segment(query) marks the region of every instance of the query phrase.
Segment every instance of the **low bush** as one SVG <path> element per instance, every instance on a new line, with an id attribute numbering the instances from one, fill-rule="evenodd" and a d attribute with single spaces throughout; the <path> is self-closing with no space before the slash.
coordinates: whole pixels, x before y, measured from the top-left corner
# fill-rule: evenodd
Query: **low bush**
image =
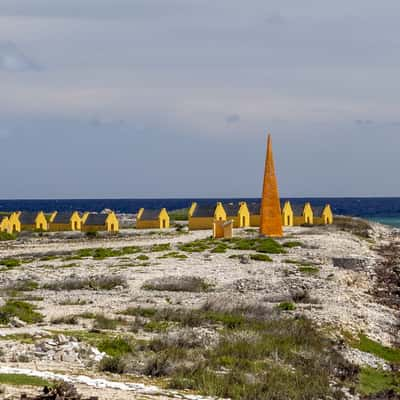
<path id="1" fill-rule="evenodd" d="M 302 247 L 305 245 L 302 242 L 298 241 L 288 241 L 283 243 L 283 247 L 290 248 L 298 247 Z"/>
<path id="2" fill-rule="evenodd" d="M 16 317 L 25 322 L 31 324 L 43 321 L 43 315 L 35 311 L 36 307 L 29 303 L 21 301 L 8 300 L 4 305 L 0 307 L 0 323 L 5 324 L 9 323 L 12 317 Z"/>
<path id="3" fill-rule="evenodd" d="M 168 277 L 157 278 L 146 281 L 142 287 L 143 289 L 148 290 L 164 291 L 187 292 L 205 292 L 211 290 L 211 285 L 206 281 L 202 278 L 193 276 L 166 276 Z"/>
<path id="4" fill-rule="evenodd" d="M 151 246 L 150 251 L 151 252 L 157 252 L 166 251 L 171 249 L 171 247 L 170 243 L 165 243 L 161 244 L 155 244 Z"/>
<path id="5" fill-rule="evenodd" d="M 51 323 L 56 325 L 60 324 L 71 325 L 77 325 L 79 322 L 78 317 L 75 315 L 67 315 L 69 316 L 64 316 L 55 318 L 51 320 Z"/>
<path id="6" fill-rule="evenodd" d="M 183 259 L 187 259 L 188 257 L 186 255 L 175 251 L 176 252 L 170 252 L 158 257 L 160 259 L 168 258 Z"/>
<path id="7" fill-rule="evenodd" d="M 17 236 L 16 234 L 12 234 L 7 232 L 0 232 L 0 241 L 7 241 L 16 240 Z"/>
<path id="8" fill-rule="evenodd" d="M 292 311 L 296 309 L 296 307 L 294 303 L 285 301 L 287 302 L 282 302 L 278 304 L 277 308 L 283 311 Z"/>
<path id="9" fill-rule="evenodd" d="M 103 352 L 112 357 L 120 357 L 124 355 L 134 351 L 134 343 L 130 340 L 126 338 L 120 337 L 114 338 L 108 338 L 103 340 L 99 342 L 97 346 L 99 350 Z"/>
<path id="10" fill-rule="evenodd" d="M 312 266 L 303 266 L 305 265 L 298 267 L 298 269 L 301 273 L 309 275 L 314 275 L 319 273 L 320 272 L 319 268 Z"/>
<path id="11" fill-rule="evenodd" d="M 33 280 L 27 279 L 23 280 L 14 282 L 5 289 L 8 291 L 17 291 L 15 292 L 24 291 L 31 291 L 35 290 L 39 288 L 39 283 Z"/>
<path id="12" fill-rule="evenodd" d="M 100 371 L 113 373 L 117 374 L 121 374 L 124 373 L 126 367 L 126 363 L 122 357 L 120 356 L 116 356 L 114 357 L 104 357 L 100 362 L 99 367 Z"/>
<path id="13" fill-rule="evenodd" d="M 53 383 L 47 380 L 37 377 L 32 376 L 23 374 L 0 374 L 0 384 L 15 386 L 31 386 L 46 387 L 44 386 L 51 387 Z"/>
<path id="14" fill-rule="evenodd" d="M 96 329 L 101 329 L 112 330 L 116 328 L 118 324 L 118 321 L 114 319 L 108 318 L 102 314 L 95 315 L 95 319 L 93 327 Z"/>
<path id="15" fill-rule="evenodd" d="M 355 235 L 359 236 L 363 238 L 370 238 L 371 236 L 372 228 L 370 224 L 366 221 L 362 219 L 349 217 L 340 217 L 336 216 L 333 223 L 336 227 L 343 231 L 349 232 Z"/>
<path id="16" fill-rule="evenodd" d="M 9 258 L 4 259 L 0 260 L 0 265 L 2 265 L 6 267 L 11 268 L 16 267 L 21 265 L 21 261 L 17 259 Z"/>
<path id="17" fill-rule="evenodd" d="M 58 291 L 66 290 L 70 291 L 75 290 L 82 290 L 86 289 L 91 290 L 111 290 L 118 286 L 127 287 L 126 281 L 123 277 L 119 276 L 101 276 L 99 277 L 81 278 L 77 278 L 73 277 L 67 278 L 61 281 L 55 281 L 48 283 L 43 286 L 44 289 Z"/>
<path id="18" fill-rule="evenodd" d="M 256 253 L 257 254 L 252 254 L 250 255 L 250 259 L 257 261 L 272 262 L 272 260 L 268 255 L 264 254 L 260 254 Z"/>
<path id="19" fill-rule="evenodd" d="M 370 367 L 366 367 L 361 370 L 359 377 L 359 382 L 358 389 L 362 394 L 369 395 L 380 393 L 387 391 L 394 391 L 400 395 L 400 374 L 392 372 L 375 369 Z M 388 399 L 391 397 L 379 397 L 382 399 Z"/>

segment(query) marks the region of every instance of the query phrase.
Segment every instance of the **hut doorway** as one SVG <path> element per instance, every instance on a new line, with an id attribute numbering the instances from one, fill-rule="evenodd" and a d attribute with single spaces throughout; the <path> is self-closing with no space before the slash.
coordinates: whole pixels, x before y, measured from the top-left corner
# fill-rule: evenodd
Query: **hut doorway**
<path id="1" fill-rule="evenodd" d="M 78 223 L 76 220 L 74 223 L 74 229 L 77 230 L 78 230 Z"/>
<path id="2" fill-rule="evenodd" d="M 245 227 L 246 225 L 246 218 L 244 215 L 242 218 L 242 226 Z"/>
<path id="3" fill-rule="evenodd" d="M 290 226 L 291 225 L 291 221 L 290 216 L 287 216 L 287 225 Z"/>
<path id="4" fill-rule="evenodd" d="M 111 230 L 113 233 L 114 229 L 114 224 L 111 224 Z"/>
<path id="5" fill-rule="evenodd" d="M 162 228 L 165 229 L 166 227 L 166 221 L 164 218 L 162 221 Z"/>

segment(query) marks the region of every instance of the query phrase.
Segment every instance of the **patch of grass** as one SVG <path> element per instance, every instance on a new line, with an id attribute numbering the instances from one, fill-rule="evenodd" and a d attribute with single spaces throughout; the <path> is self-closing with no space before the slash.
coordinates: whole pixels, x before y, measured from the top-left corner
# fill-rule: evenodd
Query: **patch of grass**
<path id="1" fill-rule="evenodd" d="M 361 351 L 369 353 L 381 358 L 390 363 L 400 363 L 400 349 L 397 349 L 385 346 L 369 338 L 363 334 L 359 334 L 359 342 L 355 343 L 355 347 Z"/>
<path id="2" fill-rule="evenodd" d="M 149 332 L 164 332 L 168 329 L 169 325 L 169 323 L 165 321 L 150 321 L 146 323 L 145 323 L 143 327 L 144 331 Z"/>
<path id="3" fill-rule="evenodd" d="M 0 340 L 4 340 L 17 341 L 21 343 L 28 344 L 32 344 L 35 342 L 33 336 L 27 333 L 22 333 L 20 334 L 13 334 L 2 336 L 0 336 Z"/>
<path id="4" fill-rule="evenodd" d="M 171 211 L 168 212 L 171 221 L 184 221 L 188 220 L 188 213 L 189 209 L 187 208 L 182 208 L 184 209 L 180 209 Z"/>
<path id="5" fill-rule="evenodd" d="M 16 292 L 23 291 L 33 291 L 39 288 L 39 283 L 33 280 L 27 279 L 25 280 L 17 281 L 12 284 L 13 285 L 8 286 L 6 290 L 9 291 L 18 291 Z"/>
<path id="6" fill-rule="evenodd" d="M 319 268 L 312 266 L 303 266 L 305 265 L 301 266 L 298 269 L 301 273 L 309 275 L 314 275 L 319 273 L 320 272 Z"/>
<path id="7" fill-rule="evenodd" d="M 225 253 L 227 250 L 227 246 L 221 243 L 220 243 L 211 250 L 211 253 Z"/>
<path id="8" fill-rule="evenodd" d="M 150 252 L 156 252 L 167 251 L 171 249 L 171 247 L 170 243 L 165 243 L 163 244 L 155 244 L 150 247 Z"/>
<path id="9" fill-rule="evenodd" d="M 283 243 L 283 247 L 289 248 L 302 247 L 305 245 L 302 242 L 298 241 L 288 241 Z"/>
<path id="10" fill-rule="evenodd" d="M 257 261 L 272 262 L 272 260 L 268 255 L 264 254 L 260 254 L 256 253 L 257 254 L 252 254 L 250 255 L 250 259 Z"/>
<path id="11" fill-rule="evenodd" d="M 191 253 L 196 252 L 203 252 L 212 248 L 213 246 L 213 240 L 211 239 L 200 239 L 202 240 L 197 240 L 187 243 L 182 244 L 178 246 L 178 249 L 182 251 Z"/>
<path id="12" fill-rule="evenodd" d="M 359 380 L 358 391 L 365 395 L 377 394 L 388 390 L 392 390 L 399 394 L 400 394 L 400 374 L 376 369 L 369 367 L 367 367 L 362 369 L 359 376 Z"/>
<path id="13" fill-rule="evenodd" d="M 126 363 L 124 360 L 121 356 L 116 356 L 114 357 L 104 357 L 100 362 L 99 367 L 100 371 L 113 373 L 116 374 L 120 374 L 124 373 L 126 367 Z"/>
<path id="14" fill-rule="evenodd" d="M 136 259 L 138 260 L 145 261 L 150 259 L 147 255 L 143 254 L 141 254 L 137 256 Z"/>
<path id="15" fill-rule="evenodd" d="M 240 238 L 238 239 L 232 239 L 233 246 L 230 247 L 236 250 L 254 250 L 261 253 L 278 254 L 286 253 L 284 249 L 279 243 L 274 240 L 270 238 Z"/>
<path id="16" fill-rule="evenodd" d="M 187 259 L 188 257 L 184 254 L 180 253 L 176 251 L 172 252 L 170 252 L 156 258 L 162 259 L 167 258 L 183 259 Z"/>
<path id="17" fill-rule="evenodd" d="M 6 233 L 8 232 L 0 232 L 0 241 L 7 241 L 16 240 L 17 236 L 16 234 Z"/>
<path id="18" fill-rule="evenodd" d="M 2 265 L 6 267 L 11 268 L 16 267 L 21 265 L 21 261 L 17 259 L 11 258 L 8 258 L 0 260 L 0 265 Z"/>
<path id="19" fill-rule="evenodd" d="M 21 374 L 0 374 L 0 384 L 10 385 L 15 386 L 35 386 L 42 387 L 46 386 L 49 387 L 53 386 L 53 383 L 47 380 L 37 377 Z"/>
<path id="20" fill-rule="evenodd" d="M 124 278 L 120 276 L 98 276 L 100 277 L 81 278 L 77 278 L 73 277 L 69 278 L 59 281 L 55 281 L 48 283 L 43 286 L 44 289 L 58 291 L 66 290 L 70 291 L 75 290 L 111 290 L 118 286 L 126 287 L 127 284 Z"/>
<path id="21" fill-rule="evenodd" d="M 39 261 L 50 261 L 58 259 L 58 256 L 54 255 L 46 255 L 44 256 L 40 258 L 39 257 Z"/>
<path id="22" fill-rule="evenodd" d="M 75 315 L 67 315 L 69 316 L 64 316 L 52 319 L 51 322 L 51 323 L 56 325 L 60 324 L 73 325 L 77 325 L 79 322 L 78 317 Z"/>
<path id="23" fill-rule="evenodd" d="M 295 304 L 291 302 L 280 302 L 277 307 L 281 310 L 284 311 L 294 311 L 296 308 Z"/>
<path id="24" fill-rule="evenodd" d="M 134 351 L 134 343 L 129 339 L 121 337 L 116 337 L 114 338 L 105 339 L 98 343 L 97 347 L 101 351 L 112 357 L 119 357 Z"/>
<path id="25" fill-rule="evenodd" d="M 35 311 L 36 307 L 29 303 L 21 301 L 8 300 L 0 309 L 0 323 L 5 324 L 9 323 L 12 317 L 16 317 L 25 322 L 29 324 L 37 323 L 43 321 L 43 315 Z"/>
<path id="26" fill-rule="evenodd" d="M 118 324 L 118 321 L 107 317 L 102 314 L 98 314 L 95 318 L 94 324 L 94 328 L 99 329 L 101 329 L 112 330 L 116 328 Z"/>
<path id="27" fill-rule="evenodd" d="M 142 288 L 146 290 L 166 291 L 183 292 L 206 292 L 211 289 L 211 285 L 202 278 L 194 276 L 166 276 L 168 277 L 158 278 L 152 279 L 147 281 L 143 284 Z"/>

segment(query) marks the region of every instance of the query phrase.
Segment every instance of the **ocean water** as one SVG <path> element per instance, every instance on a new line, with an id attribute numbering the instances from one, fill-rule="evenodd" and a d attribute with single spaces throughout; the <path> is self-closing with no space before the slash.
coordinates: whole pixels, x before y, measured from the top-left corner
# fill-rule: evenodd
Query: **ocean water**
<path id="1" fill-rule="evenodd" d="M 120 213 L 135 213 L 142 207 L 152 209 L 164 207 L 168 210 L 174 210 L 189 207 L 192 201 L 196 201 L 200 204 L 211 204 L 217 201 L 232 202 L 243 200 L 251 202 L 260 200 L 257 198 L 236 198 L 216 199 L 212 198 L 204 199 L 179 198 L 177 199 L 53 199 L 31 200 L 0 200 L 0 212 L 8 212 L 17 210 L 30 211 L 38 211 L 51 212 L 55 210 L 62 211 L 70 211 L 70 210 L 99 212 L 107 208 Z M 393 226 L 400 227 L 400 198 L 378 198 L 287 198 L 293 203 L 301 203 L 308 201 L 315 205 L 323 205 L 327 203 L 331 204 L 332 209 L 335 214 L 361 217 Z M 283 201 L 288 199 L 282 198 Z"/>

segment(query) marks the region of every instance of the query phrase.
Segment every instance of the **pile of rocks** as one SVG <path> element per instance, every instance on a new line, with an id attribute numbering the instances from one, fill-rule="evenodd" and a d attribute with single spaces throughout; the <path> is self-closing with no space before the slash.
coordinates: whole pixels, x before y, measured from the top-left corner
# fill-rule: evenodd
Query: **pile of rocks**
<path id="1" fill-rule="evenodd" d="M 86 343 L 80 342 L 74 337 L 67 337 L 60 334 L 53 338 L 44 340 L 35 344 L 34 356 L 40 359 L 72 363 L 83 363 L 89 361 L 100 361 L 105 355 L 105 353 L 100 352 L 97 348 L 93 347 Z"/>

